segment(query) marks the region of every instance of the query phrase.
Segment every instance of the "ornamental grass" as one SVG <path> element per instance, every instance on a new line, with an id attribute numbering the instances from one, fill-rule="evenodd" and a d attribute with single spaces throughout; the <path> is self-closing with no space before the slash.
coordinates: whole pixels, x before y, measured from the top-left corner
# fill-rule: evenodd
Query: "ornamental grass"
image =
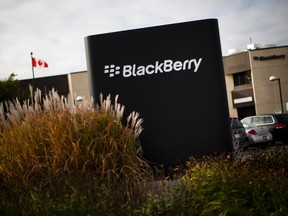
<path id="1" fill-rule="evenodd" d="M 43 97 L 38 89 L 31 100 L 27 100 L 22 104 L 17 100 L 0 104 L 0 215 L 7 215 L 15 213 L 16 215 L 45 214 L 52 209 L 69 211 L 81 209 L 80 213 L 87 208 L 80 208 L 94 202 L 93 209 L 112 209 L 117 207 L 113 203 L 124 203 L 136 200 L 138 187 L 146 181 L 150 181 L 152 177 L 148 164 L 142 157 L 142 150 L 138 139 L 142 129 L 141 125 L 142 120 L 135 111 L 128 116 L 125 126 L 122 122 L 124 107 L 117 102 L 117 95 L 113 104 L 109 95 L 105 100 L 100 95 L 100 104 L 95 106 L 92 100 L 88 100 L 78 105 L 67 105 L 65 98 L 61 97 L 53 90 L 47 95 Z M 4 113 L 4 105 L 8 111 Z M 110 203 L 105 202 L 111 199 Z"/>
<path id="2" fill-rule="evenodd" d="M 136 112 L 131 113 L 125 122 L 123 118 L 124 106 L 117 103 L 118 97 L 112 102 L 111 97 L 104 98 L 100 95 L 100 104 L 95 106 L 93 100 L 84 101 L 78 105 L 68 105 L 65 100 L 54 91 L 45 96 L 41 96 L 41 91 L 37 90 L 31 99 L 21 104 L 17 100 L 0 104 L 0 215 L 107 215 L 156 216 L 160 215 L 207 216 L 213 215 L 238 216 L 254 216 L 288 215 L 288 146 L 276 146 L 261 150 L 250 150 L 246 152 L 236 150 L 230 154 L 197 158 L 192 157 L 184 164 L 171 168 L 171 178 L 159 174 L 161 170 L 153 175 L 152 169 L 142 156 L 142 150 L 139 140 L 142 120 Z M 4 113 L 4 107 L 9 111 Z"/>

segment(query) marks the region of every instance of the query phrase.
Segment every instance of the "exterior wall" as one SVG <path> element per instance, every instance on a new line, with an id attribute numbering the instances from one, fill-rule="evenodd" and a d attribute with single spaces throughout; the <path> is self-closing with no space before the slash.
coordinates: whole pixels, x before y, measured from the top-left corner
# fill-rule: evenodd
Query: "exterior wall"
<path id="1" fill-rule="evenodd" d="M 250 51 L 250 59 L 252 71 L 251 73 L 253 85 L 255 99 L 256 109 L 256 114 L 273 113 L 281 112 L 280 97 L 278 81 L 269 81 L 269 77 L 273 75 L 280 79 L 281 82 L 282 96 L 284 108 L 284 112 L 287 112 L 286 104 L 288 101 L 288 47 L 282 47 L 276 48 L 277 47 L 269 49 L 263 49 Z M 259 59 L 262 58 L 262 60 Z"/>
<path id="2" fill-rule="evenodd" d="M 61 75 L 48 77 L 37 78 L 33 80 L 33 79 L 20 80 L 19 82 L 20 88 L 28 88 L 30 84 L 32 87 L 34 82 L 34 88 L 40 89 L 42 93 L 42 95 L 46 95 L 47 94 L 53 89 L 55 89 L 58 93 L 60 95 L 66 97 L 69 93 L 69 84 L 68 79 L 66 73 L 65 75 Z"/>
<path id="3" fill-rule="evenodd" d="M 225 74 L 227 75 L 231 75 L 235 73 L 238 73 L 243 71 L 247 71 L 251 69 L 250 65 L 249 56 L 247 52 L 242 52 L 233 55 L 227 56 L 223 58 L 224 70 Z"/>
<path id="4" fill-rule="evenodd" d="M 229 56 L 223 57 L 224 70 L 226 83 L 227 92 L 227 96 L 229 109 L 229 113 L 231 117 L 238 117 L 237 106 L 240 106 L 244 104 L 240 103 L 242 104 L 235 104 L 233 100 L 238 99 L 244 98 L 247 96 L 251 96 L 250 94 L 246 96 L 246 89 L 250 90 L 251 89 L 251 85 L 245 86 L 234 86 L 233 78 L 233 74 L 251 70 L 249 56 L 250 55 L 246 52 L 243 52 L 235 54 Z M 245 107 L 245 102 L 244 105 Z"/>
<path id="5" fill-rule="evenodd" d="M 87 71 L 83 71 L 83 72 L 70 73 L 68 76 L 69 84 L 69 93 L 67 99 L 69 104 L 81 102 L 79 101 L 77 101 L 77 97 L 83 97 L 81 98 L 86 99 L 90 98 L 89 89 L 88 79 L 88 75 Z"/>
<path id="6" fill-rule="evenodd" d="M 77 96 L 82 96 L 84 100 L 85 98 L 87 99 L 90 97 L 89 92 L 88 75 L 87 71 L 81 71 L 83 72 L 78 72 L 62 75 L 48 77 L 36 78 L 34 81 L 34 86 L 42 91 L 42 95 L 46 94 L 54 88 L 58 93 L 58 94 L 67 98 L 68 105 L 69 104 L 78 103 L 77 100 Z M 33 79 L 29 79 L 25 80 L 20 80 L 19 82 L 20 88 L 28 88 L 30 84 L 32 87 L 33 83 Z"/>
<path id="7" fill-rule="evenodd" d="M 269 77 L 273 75 L 280 79 L 281 83 L 283 106 L 284 112 L 288 114 L 288 46 L 284 46 L 282 47 L 276 47 L 261 49 L 250 50 L 223 57 L 224 68 L 227 91 L 227 95 L 230 115 L 237 117 L 238 115 L 237 108 L 255 106 L 256 114 L 275 113 L 281 112 L 280 97 L 278 81 L 270 81 Z M 252 83 L 248 85 L 234 86 L 233 79 L 233 74 L 242 72 L 251 70 L 251 79 Z M 235 99 L 248 97 L 252 96 L 253 100 L 247 103 L 236 104 L 234 103 Z"/>
<path id="8" fill-rule="evenodd" d="M 229 75 L 231 76 L 225 76 L 226 87 L 227 93 L 227 97 L 228 103 L 229 113 L 231 117 L 238 117 L 237 111 L 238 110 L 233 107 L 232 96 L 231 92 L 233 91 L 234 87 L 233 80 L 233 76 Z"/>

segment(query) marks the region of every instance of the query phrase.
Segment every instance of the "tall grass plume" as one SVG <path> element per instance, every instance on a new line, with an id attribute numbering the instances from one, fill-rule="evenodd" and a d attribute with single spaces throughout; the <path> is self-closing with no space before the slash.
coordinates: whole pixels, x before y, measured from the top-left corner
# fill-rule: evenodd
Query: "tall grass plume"
<path id="1" fill-rule="evenodd" d="M 136 112 L 131 113 L 128 117 L 126 126 L 122 121 L 125 106 L 118 103 L 118 95 L 113 104 L 110 95 L 105 98 L 100 94 L 100 104 L 95 106 L 93 99 L 83 101 L 80 105 L 68 104 L 65 98 L 60 96 L 54 89 L 47 95 L 43 96 L 40 90 L 36 90 L 30 99 L 21 104 L 17 99 L 0 104 L 0 187 L 3 188 L 1 196 L 14 196 L 19 192 L 24 193 L 36 187 L 38 192 L 48 197 L 66 195 L 70 197 L 76 190 L 79 197 L 83 196 L 94 200 L 117 194 L 116 200 L 131 200 L 135 194 L 135 184 L 139 185 L 152 177 L 148 163 L 142 157 L 142 150 L 139 141 L 139 136 L 142 130 L 141 124 L 142 120 Z M 62 184 L 61 191 L 55 189 L 55 184 Z M 4 112 L 4 106 L 9 111 Z M 6 204 L 1 202 L 2 207 Z"/>

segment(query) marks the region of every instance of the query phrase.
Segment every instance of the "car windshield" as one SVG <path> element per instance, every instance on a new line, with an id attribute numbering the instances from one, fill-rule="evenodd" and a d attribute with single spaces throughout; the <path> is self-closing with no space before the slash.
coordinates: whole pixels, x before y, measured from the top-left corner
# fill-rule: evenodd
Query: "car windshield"
<path id="1" fill-rule="evenodd" d="M 276 116 L 279 122 L 283 123 L 288 124 L 288 114 L 281 114 L 283 115 L 278 115 Z"/>
<path id="2" fill-rule="evenodd" d="M 243 127 L 241 123 L 238 119 L 233 119 L 232 117 L 231 122 L 231 128 L 233 129 L 242 128 Z"/>

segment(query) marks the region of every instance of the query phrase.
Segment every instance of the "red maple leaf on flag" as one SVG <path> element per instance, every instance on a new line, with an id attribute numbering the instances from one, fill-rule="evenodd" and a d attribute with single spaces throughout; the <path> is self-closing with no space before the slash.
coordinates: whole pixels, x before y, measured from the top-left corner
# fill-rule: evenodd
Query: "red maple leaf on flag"
<path id="1" fill-rule="evenodd" d="M 32 66 L 35 67 L 48 68 L 48 66 L 47 62 L 44 61 L 39 59 L 33 58 L 32 59 Z"/>

